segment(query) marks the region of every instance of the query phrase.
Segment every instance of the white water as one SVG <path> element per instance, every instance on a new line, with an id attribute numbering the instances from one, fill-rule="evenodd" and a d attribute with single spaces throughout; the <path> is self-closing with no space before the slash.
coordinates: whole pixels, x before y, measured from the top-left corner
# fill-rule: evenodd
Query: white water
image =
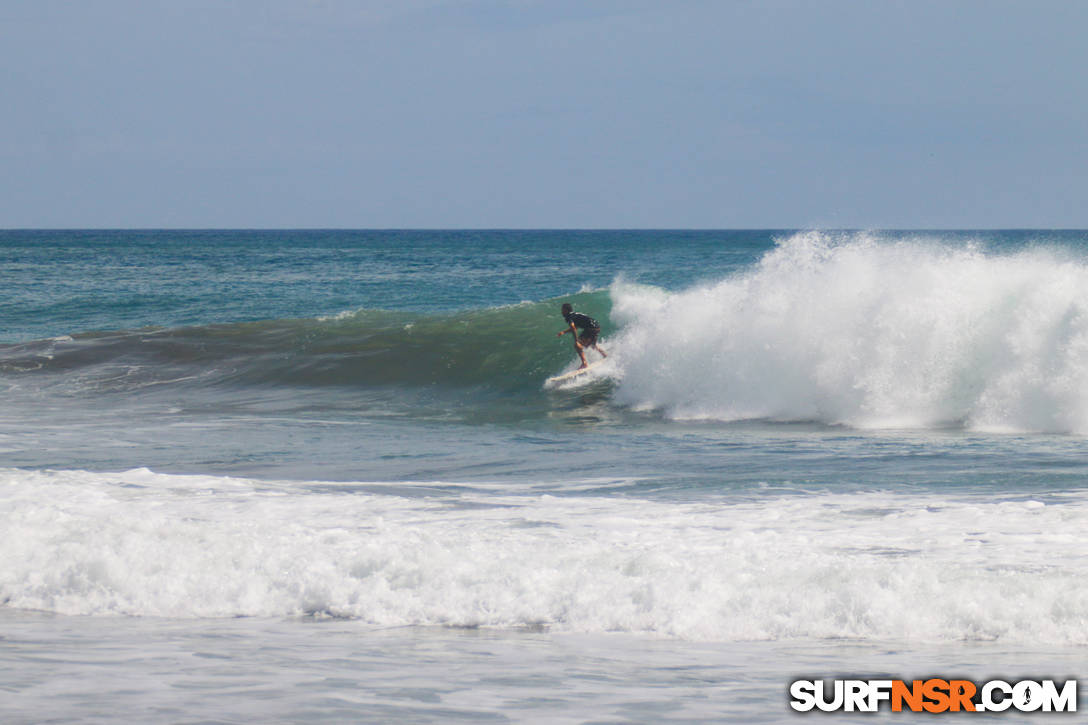
<path id="1" fill-rule="evenodd" d="M 619 282 L 613 286 L 613 318 L 625 328 L 613 343 L 623 368 L 617 400 L 639 409 L 657 409 L 674 418 L 807 420 L 861 427 L 926 427 L 951 425 L 989 431 L 1088 432 L 1088 264 L 1045 248 L 998 255 L 979 248 L 924 240 L 889 241 L 858 233 L 841 238 L 809 231 L 784 239 L 749 272 L 673 294 Z"/>
<path id="2" fill-rule="evenodd" d="M 174 617 L 287 616 L 310 613 L 350 617 L 369 624 L 516 627 L 544 625 L 555 631 L 645 633 L 705 641 L 849 638 L 947 642 L 967 640 L 1063 645 L 1088 643 L 1088 560 L 1079 537 L 1088 526 L 1088 491 L 1046 495 L 1044 500 L 877 492 L 842 494 L 765 491 L 761 498 L 681 503 L 618 498 L 511 495 L 509 489 L 404 487 L 391 494 L 348 484 L 268 482 L 210 476 L 173 476 L 137 470 L 114 474 L 0 469 L 0 517 L 8 527 L 0 541 L 0 599 L 6 606 L 72 615 L 133 615 Z"/>

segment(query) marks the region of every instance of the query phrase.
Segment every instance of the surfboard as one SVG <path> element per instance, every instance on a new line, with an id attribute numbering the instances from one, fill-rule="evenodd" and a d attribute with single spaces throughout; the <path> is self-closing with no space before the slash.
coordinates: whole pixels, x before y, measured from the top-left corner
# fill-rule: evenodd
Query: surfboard
<path id="1" fill-rule="evenodd" d="M 575 379 L 584 375 L 605 361 L 602 359 L 590 363 L 587 367 L 578 369 L 552 377 L 547 378 L 545 382 L 545 386 L 553 386 Z"/>

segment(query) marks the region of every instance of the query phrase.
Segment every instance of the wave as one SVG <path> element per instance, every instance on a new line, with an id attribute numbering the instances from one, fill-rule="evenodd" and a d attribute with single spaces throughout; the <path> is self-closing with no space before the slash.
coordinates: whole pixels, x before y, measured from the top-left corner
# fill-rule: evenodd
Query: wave
<path id="1" fill-rule="evenodd" d="M 613 286 L 613 318 L 623 329 L 615 345 L 623 379 L 615 393 L 617 403 L 682 419 L 814 421 L 858 427 L 961 427 L 993 431 L 1088 432 L 1088 262 L 1073 249 L 1034 248 L 996 254 L 978 245 L 921 238 L 881 238 L 877 235 L 806 232 L 783 239 L 752 268 L 717 281 L 677 292 L 620 284 Z"/>
<path id="2" fill-rule="evenodd" d="M 0 606 L 78 615 L 198 617 L 323 615 L 353 618 L 374 624 L 509 627 L 545 626 L 558 631 L 651 633 L 698 640 L 786 640 L 811 637 L 943 641 L 983 640 L 1086 645 L 1087 598 L 1082 584 L 1088 564 L 1074 543 L 1088 521 L 1088 497 L 1084 491 L 994 500 L 992 494 L 954 498 L 941 493 L 776 494 L 769 490 L 756 500 L 673 503 L 622 497 L 513 495 L 500 490 L 435 483 L 386 485 L 346 483 L 256 481 L 252 479 L 158 474 L 142 469 L 118 473 L 0 470 L 9 527 L 0 541 Z"/>
<path id="3" fill-rule="evenodd" d="M 508 306 L 439 314 L 424 314 L 365 309 L 330 317 L 84 334 L 0 347 L 0 384 L 46 386 L 77 394 L 126 393 L 150 387 L 376 389 L 453 390 L 458 408 L 491 411 L 497 400 L 544 402 L 525 407 L 526 416 L 550 415 L 544 380 L 569 366 L 574 358 L 568 338 L 557 340 L 559 302 L 569 300 L 605 323 L 605 347 L 611 352 L 604 395 L 613 412 L 652 411 L 668 419 L 798 421 L 863 428 L 964 428 L 978 431 L 1088 433 L 1088 259 L 1076 247 L 1022 247 L 998 252 L 959 237 L 806 232 L 785 237 L 751 267 L 685 289 L 667 290 L 616 279 L 608 289 Z M 422 398 L 409 396 L 401 402 L 409 412 Z"/>
<path id="4" fill-rule="evenodd" d="M 538 390 L 543 379 L 553 374 L 574 356 L 569 342 L 560 345 L 554 333 L 563 327 L 558 299 L 446 314 L 422 314 L 366 309 L 318 319 L 293 319 L 166 329 L 148 329 L 82 334 L 0 347 L 0 370 L 10 381 L 26 375 L 59 377 L 86 392 L 126 392 L 152 385 L 181 383 L 206 385 L 338 386 L 484 386 L 500 390 Z M 587 291 L 561 298 L 607 319 L 609 299 L 606 291 Z"/>

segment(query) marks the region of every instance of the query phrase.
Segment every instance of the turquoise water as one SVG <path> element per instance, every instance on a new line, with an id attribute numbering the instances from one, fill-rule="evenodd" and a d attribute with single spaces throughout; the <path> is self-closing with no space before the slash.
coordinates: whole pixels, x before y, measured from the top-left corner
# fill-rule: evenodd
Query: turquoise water
<path id="1" fill-rule="evenodd" d="M 674 287 L 752 262 L 771 243 L 768 232 L 451 231 L 0 231 L 0 265 L 9 272 L 0 332 L 3 342 L 31 340 L 89 331 L 197 325 L 325 316 L 358 309 L 436 312 L 482 309 L 573 294 L 582 288 L 605 289 L 619 273 L 644 283 Z"/>
<path id="2" fill-rule="evenodd" d="M 700 721 L 775 722 L 792 719 L 784 694 L 794 676 L 874 672 L 904 676 L 1076 676 L 1083 659 L 1088 606 L 1083 532 L 1088 521 L 1088 232 L 540 231 L 14 231 L 0 232 L 0 388 L 1 598 L 7 648 L 0 669 L 97 684 L 64 696 L 20 678 L 6 720 L 111 719 L 123 708 L 147 721 L 174 721 L 187 713 L 178 690 L 221 703 L 189 714 L 223 721 L 324 719 Z M 602 321 L 607 361 L 578 383 L 549 388 L 545 379 L 577 364 L 558 309 L 565 300 Z M 226 706 L 215 694 L 234 688 L 244 704 Z M 269 691 L 281 692 L 274 711 L 258 704 Z M 96 655 L 51 657 L 67 648 Z"/>

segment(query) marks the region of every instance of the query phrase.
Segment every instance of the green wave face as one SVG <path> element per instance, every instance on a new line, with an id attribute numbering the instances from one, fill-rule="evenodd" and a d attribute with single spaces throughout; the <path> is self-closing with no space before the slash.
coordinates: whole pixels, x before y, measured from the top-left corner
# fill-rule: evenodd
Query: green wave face
<path id="1" fill-rule="evenodd" d="M 276 368 L 293 379 L 315 385 L 398 384 L 455 386 L 466 385 L 485 385 L 504 389 L 537 388 L 543 380 L 571 360 L 574 354 L 569 337 L 558 341 L 555 334 L 565 326 L 559 311 L 561 301 L 569 299 L 577 308 L 596 310 L 601 319 L 607 319 L 610 303 L 606 292 L 576 294 L 569 298 L 443 315 L 414 315 L 366 310 L 307 329 L 295 365 Z"/>
<path id="2" fill-rule="evenodd" d="M 81 380 L 98 377 L 112 382 L 100 390 L 122 393 L 126 382 L 135 385 L 183 380 L 204 385 L 237 386 L 437 386 L 442 387 L 481 386 L 498 390 L 538 389 L 545 378 L 554 374 L 575 357 L 569 336 L 558 340 L 555 334 L 565 326 L 558 308 L 566 300 L 600 320 L 609 335 L 611 302 L 606 290 L 517 305 L 444 314 L 430 314 L 361 310 L 328 319 L 297 319 L 159 330 L 151 329 L 92 334 L 0 347 L 0 376 L 79 376 Z M 130 372 L 118 383 L 116 373 L 121 367 Z"/>

